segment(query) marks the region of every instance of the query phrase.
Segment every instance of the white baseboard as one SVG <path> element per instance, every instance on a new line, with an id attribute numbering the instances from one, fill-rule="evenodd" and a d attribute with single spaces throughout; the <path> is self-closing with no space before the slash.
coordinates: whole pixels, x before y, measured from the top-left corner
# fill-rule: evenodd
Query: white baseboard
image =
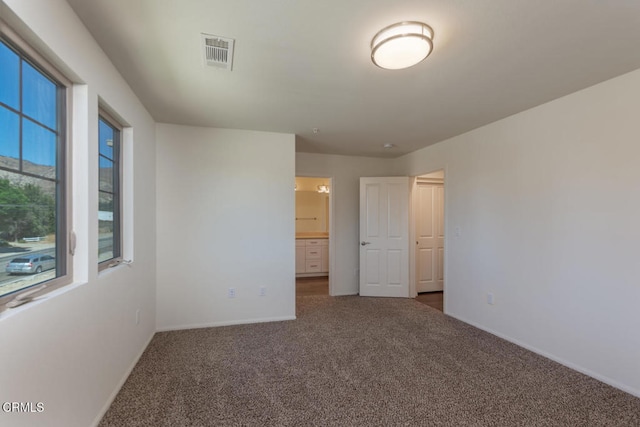
<path id="1" fill-rule="evenodd" d="M 157 332 L 162 332 L 179 330 L 192 329 L 227 326 L 246 324 L 261 323 L 295 320 L 297 316 L 286 316 L 267 318 L 243 319 L 197 324 L 180 325 L 176 326 L 161 327 L 157 328 Z"/>
<path id="2" fill-rule="evenodd" d="M 155 334 L 154 332 L 148 339 L 146 343 L 142 349 L 126 371 L 116 387 L 107 400 L 107 401 L 91 425 L 93 427 L 97 427 L 100 422 L 108 410 L 114 400 L 136 365 L 144 352 L 147 348 L 153 338 Z"/>
<path id="3" fill-rule="evenodd" d="M 630 394 L 640 398 L 640 390 L 628 386 L 610 378 L 597 373 L 591 370 L 575 364 L 560 357 L 554 355 L 530 345 L 519 340 L 498 332 L 457 315 L 447 312 L 446 314 L 463 322 L 517 345 L 544 357 L 597 380 Z"/>

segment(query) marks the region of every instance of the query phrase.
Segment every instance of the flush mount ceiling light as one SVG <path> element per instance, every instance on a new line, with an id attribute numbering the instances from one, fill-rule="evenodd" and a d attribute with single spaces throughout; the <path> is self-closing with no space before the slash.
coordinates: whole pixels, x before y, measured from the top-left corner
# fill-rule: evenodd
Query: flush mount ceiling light
<path id="1" fill-rule="evenodd" d="M 433 41 L 434 33 L 432 28 L 426 24 L 415 21 L 404 21 L 388 26 L 377 33 L 373 38 L 371 44 L 371 58 L 374 64 L 381 68 L 393 70 L 407 68 L 417 64 L 429 56 L 433 48 Z"/>

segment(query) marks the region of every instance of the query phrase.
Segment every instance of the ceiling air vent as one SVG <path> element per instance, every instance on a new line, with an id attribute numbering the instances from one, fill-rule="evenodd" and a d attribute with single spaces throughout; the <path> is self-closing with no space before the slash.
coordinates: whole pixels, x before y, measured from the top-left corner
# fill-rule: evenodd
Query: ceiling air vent
<path id="1" fill-rule="evenodd" d="M 205 63 L 206 65 L 226 69 L 231 71 L 233 59 L 234 39 L 226 38 L 208 34 L 202 34 L 203 51 Z"/>

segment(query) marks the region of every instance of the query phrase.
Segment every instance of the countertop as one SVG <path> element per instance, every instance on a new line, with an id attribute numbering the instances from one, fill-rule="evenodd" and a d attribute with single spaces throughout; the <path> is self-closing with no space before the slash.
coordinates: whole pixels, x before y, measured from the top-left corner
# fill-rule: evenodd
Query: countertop
<path id="1" fill-rule="evenodd" d="M 327 232 L 302 232 L 300 233 L 296 233 L 296 239 L 325 239 L 329 238 L 329 233 Z"/>

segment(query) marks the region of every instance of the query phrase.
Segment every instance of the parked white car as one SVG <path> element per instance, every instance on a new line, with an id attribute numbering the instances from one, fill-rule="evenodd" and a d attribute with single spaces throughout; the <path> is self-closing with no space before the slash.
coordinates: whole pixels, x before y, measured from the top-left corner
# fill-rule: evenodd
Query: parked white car
<path id="1" fill-rule="evenodd" d="M 6 272 L 10 274 L 29 274 L 38 273 L 55 268 L 55 258 L 49 255 L 35 254 L 29 254 L 22 257 L 15 258 L 8 263 L 6 267 Z"/>

